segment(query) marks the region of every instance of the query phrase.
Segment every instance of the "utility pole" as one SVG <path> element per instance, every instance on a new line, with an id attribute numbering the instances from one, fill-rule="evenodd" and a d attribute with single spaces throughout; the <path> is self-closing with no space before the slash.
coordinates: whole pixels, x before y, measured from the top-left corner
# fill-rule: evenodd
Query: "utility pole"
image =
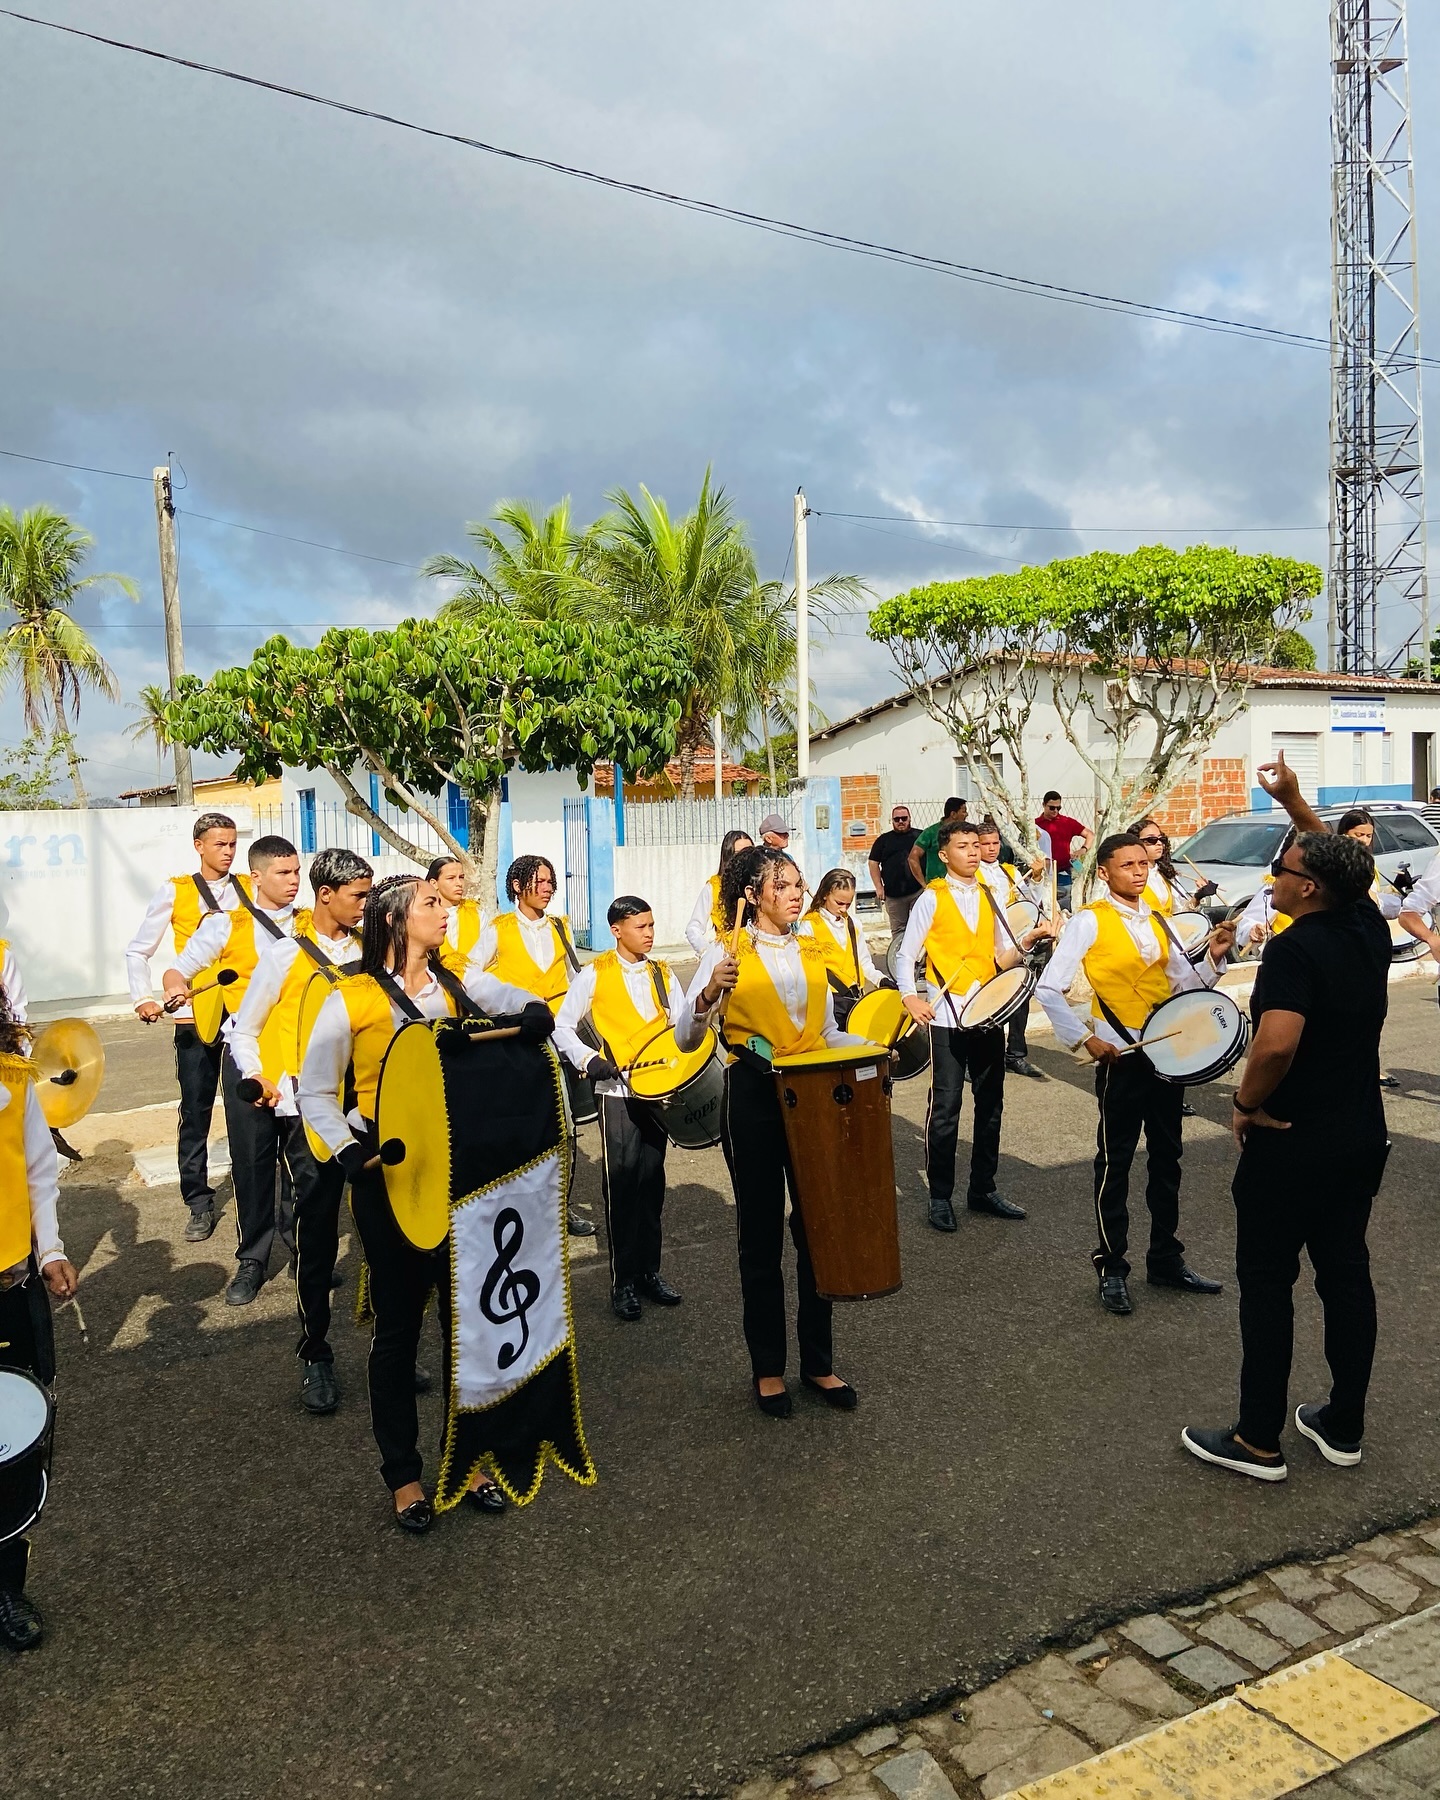
<path id="1" fill-rule="evenodd" d="M 794 545 L 796 569 L 795 601 L 796 605 L 797 775 L 801 788 L 808 781 L 809 763 L 809 654 L 807 508 L 803 488 L 797 488 L 794 503 Z"/>
<path id="2" fill-rule="evenodd" d="M 170 468 L 163 466 L 154 468 L 153 473 L 169 684 L 168 697 L 173 701 L 177 696 L 178 685 L 184 673 L 184 664 L 178 584 L 178 554 Z M 194 800 L 191 754 L 188 746 L 176 742 L 172 744 L 176 781 L 176 803 L 178 807 L 193 808 Z"/>
<path id="3" fill-rule="evenodd" d="M 714 759 L 714 796 L 718 802 L 723 796 L 722 772 L 723 756 L 723 722 L 718 709 L 711 718 Z"/>

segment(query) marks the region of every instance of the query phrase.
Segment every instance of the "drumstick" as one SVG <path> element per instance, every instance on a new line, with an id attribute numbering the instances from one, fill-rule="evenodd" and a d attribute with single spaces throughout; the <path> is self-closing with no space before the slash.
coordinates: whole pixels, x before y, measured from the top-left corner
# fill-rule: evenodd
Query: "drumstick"
<path id="1" fill-rule="evenodd" d="M 1205 885 L 1207 879 L 1188 857 L 1182 857 L 1183 861 L 1199 879 L 1201 886 Z M 1217 898 L 1223 899 L 1223 889 L 1219 883 L 1215 884 Z"/>
<path id="2" fill-rule="evenodd" d="M 83 1344 L 88 1351 L 90 1342 L 86 1322 L 79 1302 L 78 1293 L 72 1295 L 68 1303 L 74 1310 Z"/>
<path id="3" fill-rule="evenodd" d="M 1122 1056 L 1136 1051 L 1145 1050 L 1154 1045 L 1180 1035 L 1186 1028 L 1182 1027 L 1146 1040 L 1142 1039 L 1117 1049 L 1117 1055 Z M 1083 1041 L 1075 1047 L 1074 1055 L 1077 1061 L 1095 1061 L 1089 1054 Z"/>
<path id="4" fill-rule="evenodd" d="M 728 948 L 729 959 L 733 961 L 737 960 L 744 910 L 744 899 L 737 903 L 735 923 Z M 734 989 L 726 989 L 720 999 L 712 1024 L 717 1033 L 726 1013 L 729 998 Z"/>
<path id="5" fill-rule="evenodd" d="M 229 986 L 239 979 L 238 971 L 231 969 L 219 971 L 217 976 L 210 981 L 202 982 L 190 986 L 188 995 L 183 993 L 171 996 L 164 1004 L 164 1011 L 171 1012 L 186 1004 L 189 998 L 217 987 Z"/>
<path id="6" fill-rule="evenodd" d="M 906 1010 L 906 1016 L 899 1031 L 888 1047 L 893 1051 L 917 1024 L 915 1017 Z M 961 972 L 958 966 L 951 977 L 947 978 L 935 994 L 931 1003 L 933 1012 L 935 1002 L 944 998 L 956 976 Z"/>

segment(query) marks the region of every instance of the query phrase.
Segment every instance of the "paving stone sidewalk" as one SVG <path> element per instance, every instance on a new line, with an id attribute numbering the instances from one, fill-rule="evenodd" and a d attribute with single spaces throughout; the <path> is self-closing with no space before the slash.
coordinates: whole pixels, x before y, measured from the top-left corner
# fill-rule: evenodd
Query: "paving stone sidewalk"
<path id="1" fill-rule="evenodd" d="M 1060 1646 L 980 1690 L 900 1723 L 874 1725 L 848 1740 L 808 1754 L 733 1790 L 733 1800 L 794 1800 L 817 1793 L 829 1800 L 998 1800 L 1030 1785 L 1057 1790 L 1055 1800 L 1073 1800 L 1073 1794 L 1141 1792 L 1126 1779 L 1052 1784 L 1044 1781 L 1093 1758 L 1206 1707 L 1245 1683 L 1248 1696 L 1262 1677 L 1308 1667 L 1317 1655 L 1346 1645 L 1348 1658 L 1440 1709 L 1440 1615 L 1411 1629 L 1404 1678 L 1395 1677 L 1377 1650 L 1368 1662 L 1348 1645 L 1440 1602 L 1440 1519 L 1372 1538 L 1339 1555 L 1279 1566 L 1194 1603 L 1121 1621 L 1085 1642 Z M 1404 1742 L 1336 1765 L 1327 1756 L 1310 1771 L 1307 1791 L 1331 1800 L 1408 1800 L 1422 1792 L 1440 1796 L 1440 1732 L 1428 1727 Z M 1292 1779 L 1222 1790 L 1276 1795 L 1305 1784 Z M 1416 1673 L 1417 1657 L 1435 1664 Z"/>

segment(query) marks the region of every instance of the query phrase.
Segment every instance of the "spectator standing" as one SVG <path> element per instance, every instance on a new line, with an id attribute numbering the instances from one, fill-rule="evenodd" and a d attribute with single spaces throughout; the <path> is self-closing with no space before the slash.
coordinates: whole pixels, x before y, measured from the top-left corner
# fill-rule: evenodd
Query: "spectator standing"
<path id="1" fill-rule="evenodd" d="M 910 852 L 921 834 L 913 828 L 909 807 L 898 803 L 892 808 L 891 829 L 876 838 L 869 851 L 869 871 L 876 895 L 884 907 L 892 936 L 892 943 L 903 935 L 909 916 L 922 887 L 909 866 Z"/>
<path id="2" fill-rule="evenodd" d="M 1057 897 L 1068 912 L 1072 883 L 1072 843 L 1077 839 L 1082 841 L 1085 851 L 1089 849 L 1092 835 L 1083 823 L 1062 812 L 1062 797 L 1058 791 L 1050 790 L 1042 798 L 1042 813 L 1034 821 L 1038 830 L 1047 838 L 1050 845 L 1050 859 L 1055 864 Z"/>
<path id="3" fill-rule="evenodd" d="M 942 879 L 947 872 L 939 851 L 939 836 L 945 826 L 953 821 L 962 822 L 968 818 L 968 802 L 961 797 L 950 797 L 945 800 L 941 821 L 918 834 L 909 854 L 909 869 L 913 879 L 922 887 L 933 881 Z"/>

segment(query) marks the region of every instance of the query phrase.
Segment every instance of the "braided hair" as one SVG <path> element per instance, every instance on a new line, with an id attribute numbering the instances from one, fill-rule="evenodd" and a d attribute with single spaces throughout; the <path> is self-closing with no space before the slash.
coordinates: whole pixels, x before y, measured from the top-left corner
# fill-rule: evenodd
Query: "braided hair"
<path id="1" fill-rule="evenodd" d="M 506 872 L 505 887 L 507 898 L 518 900 L 524 897 L 533 887 L 542 869 L 548 871 L 553 884 L 558 888 L 558 877 L 553 863 L 542 855 L 526 854 L 513 860 Z"/>
<path id="2" fill-rule="evenodd" d="M 405 967 L 408 951 L 408 919 L 423 879 L 417 875 L 394 875 L 386 878 L 374 886 L 367 897 L 362 918 L 359 971 L 372 976 Z"/>
<path id="3" fill-rule="evenodd" d="M 750 888 L 760 892 L 773 881 L 781 866 L 787 865 L 798 870 L 798 866 L 788 852 L 775 847 L 760 845 L 736 854 L 721 873 L 721 905 L 726 917 L 732 919 L 738 918 L 742 925 L 752 924 L 757 915 L 755 906 L 746 897 Z"/>

